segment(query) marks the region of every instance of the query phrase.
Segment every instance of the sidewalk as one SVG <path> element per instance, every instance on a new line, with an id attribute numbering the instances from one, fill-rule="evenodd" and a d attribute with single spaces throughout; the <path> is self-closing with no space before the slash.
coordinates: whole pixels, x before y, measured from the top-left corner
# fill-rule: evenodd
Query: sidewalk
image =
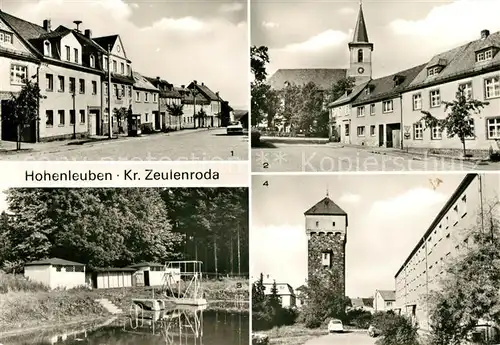
<path id="1" fill-rule="evenodd" d="M 86 138 L 65 140 L 34 143 L 21 143 L 21 150 L 16 150 L 16 142 L 6 141 L 0 141 L 0 156 L 5 155 L 11 155 L 35 153 L 53 153 L 67 151 L 76 150 L 83 146 L 87 146 L 103 145 L 115 143 L 132 140 L 145 140 L 159 135 L 168 136 L 177 136 L 208 130 L 205 128 L 198 129 L 188 129 L 164 133 L 166 132 L 157 132 L 150 134 L 143 134 L 137 137 L 121 134 L 112 138 L 108 138 L 107 136 L 94 136 Z"/>

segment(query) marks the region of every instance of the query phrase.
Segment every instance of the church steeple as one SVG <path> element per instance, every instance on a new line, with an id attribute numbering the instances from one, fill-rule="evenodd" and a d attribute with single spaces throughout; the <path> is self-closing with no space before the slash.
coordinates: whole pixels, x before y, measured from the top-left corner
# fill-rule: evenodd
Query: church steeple
<path id="1" fill-rule="evenodd" d="M 359 84 L 371 79 L 372 75 L 372 64 L 371 57 L 373 49 L 373 45 L 369 40 L 361 0 L 360 2 L 359 12 L 353 36 L 353 40 L 349 43 L 350 57 L 350 67 L 348 71 L 348 77 L 356 77 L 356 83 Z"/>

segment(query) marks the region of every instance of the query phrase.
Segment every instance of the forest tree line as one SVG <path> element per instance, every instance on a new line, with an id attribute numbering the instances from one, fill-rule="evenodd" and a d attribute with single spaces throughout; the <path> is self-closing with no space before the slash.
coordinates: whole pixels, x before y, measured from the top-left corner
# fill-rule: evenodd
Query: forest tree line
<path id="1" fill-rule="evenodd" d="M 77 189 L 59 188 L 11 188 L 6 191 L 8 210 L 2 213 L 0 219 L 0 269 L 9 272 L 21 272 L 25 263 L 49 257 L 57 257 L 86 264 L 88 268 L 121 267 L 140 262 L 164 263 L 173 260 L 203 260 L 203 273 L 212 274 L 248 275 L 248 188 L 81 188 Z"/>

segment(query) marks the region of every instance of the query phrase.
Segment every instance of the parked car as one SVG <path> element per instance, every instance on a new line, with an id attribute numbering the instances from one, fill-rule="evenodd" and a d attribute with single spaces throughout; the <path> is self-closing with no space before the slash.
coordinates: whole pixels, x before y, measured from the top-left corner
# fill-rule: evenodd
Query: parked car
<path id="1" fill-rule="evenodd" d="M 243 127 L 241 123 L 239 122 L 231 122 L 227 127 L 227 133 L 228 135 L 235 134 L 243 134 Z"/>
<path id="2" fill-rule="evenodd" d="M 368 335 L 371 337 L 376 337 L 380 335 L 381 333 L 380 329 L 379 329 L 372 324 L 372 325 L 369 326 L 368 331 Z"/>
<path id="3" fill-rule="evenodd" d="M 328 325 L 328 329 L 329 333 L 339 332 L 343 332 L 344 330 L 343 325 L 341 320 L 335 319 L 331 319 Z"/>
<path id="4" fill-rule="evenodd" d="M 269 344 L 269 339 L 268 335 L 260 333 L 253 333 L 252 336 L 252 345 L 265 345 Z"/>

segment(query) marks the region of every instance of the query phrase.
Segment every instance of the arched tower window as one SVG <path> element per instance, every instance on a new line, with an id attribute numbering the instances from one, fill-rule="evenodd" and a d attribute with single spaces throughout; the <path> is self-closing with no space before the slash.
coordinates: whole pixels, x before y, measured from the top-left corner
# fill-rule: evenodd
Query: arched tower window
<path id="1" fill-rule="evenodd" d="M 358 62 L 363 62 L 364 58 L 363 54 L 363 50 L 362 49 L 358 49 Z"/>

